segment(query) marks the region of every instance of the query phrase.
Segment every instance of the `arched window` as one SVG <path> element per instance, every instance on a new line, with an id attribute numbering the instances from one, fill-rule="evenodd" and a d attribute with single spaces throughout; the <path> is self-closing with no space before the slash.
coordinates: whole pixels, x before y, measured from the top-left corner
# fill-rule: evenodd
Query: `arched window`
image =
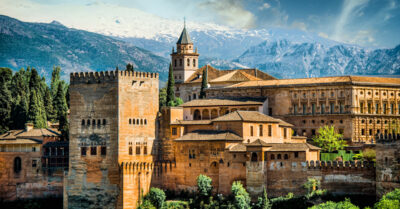
<path id="1" fill-rule="evenodd" d="M 140 119 L 140 125 L 143 125 L 143 119 Z"/>
<path id="2" fill-rule="evenodd" d="M 83 118 L 81 124 L 83 127 L 85 124 L 85 120 Z"/>
<path id="3" fill-rule="evenodd" d="M 281 154 L 278 154 L 277 157 L 277 159 L 281 159 Z"/>
<path id="4" fill-rule="evenodd" d="M 90 120 L 87 120 L 87 125 L 90 125 Z"/>
<path id="5" fill-rule="evenodd" d="M 286 160 L 289 158 L 287 153 L 286 155 L 285 153 L 284 158 Z"/>
<path id="6" fill-rule="evenodd" d="M 133 150 L 131 145 L 129 148 L 129 155 L 132 155 L 133 154 Z"/>
<path id="7" fill-rule="evenodd" d="M 131 118 L 130 120 L 129 118 L 129 124 L 133 123 L 132 122 Z"/>
<path id="8" fill-rule="evenodd" d="M 193 59 L 193 67 L 196 67 L 196 61 L 197 60 Z"/>
<path id="9" fill-rule="evenodd" d="M 140 123 L 139 124 L 139 119 L 136 119 L 136 124 L 139 125 Z"/>
<path id="10" fill-rule="evenodd" d="M 194 114 L 193 119 L 196 120 L 201 120 L 201 117 L 200 110 L 196 109 L 194 112 Z"/>
<path id="11" fill-rule="evenodd" d="M 132 119 L 133 126 L 134 125 L 136 124 L 136 120 L 134 119 Z"/>
<path id="12" fill-rule="evenodd" d="M 22 169 L 21 164 L 21 159 L 20 157 L 16 157 L 14 160 L 14 171 L 15 173 L 19 173 Z"/>
<path id="13" fill-rule="evenodd" d="M 92 125 L 96 125 L 96 120 L 94 118 L 92 121 Z"/>
<path id="14" fill-rule="evenodd" d="M 100 126 L 101 124 L 101 120 L 99 118 L 97 121 L 97 125 Z"/>
<path id="15" fill-rule="evenodd" d="M 106 125 L 106 119 L 103 119 L 103 125 Z"/>
<path id="16" fill-rule="evenodd" d="M 257 162 L 258 160 L 257 154 L 253 152 L 251 156 L 251 161 L 253 162 Z"/>
<path id="17" fill-rule="evenodd" d="M 187 62 L 187 66 L 190 66 L 190 59 L 188 57 Z"/>
<path id="18" fill-rule="evenodd" d="M 218 117 L 218 113 L 217 109 L 213 109 L 211 112 L 211 119 L 217 118 Z"/>
<path id="19" fill-rule="evenodd" d="M 144 119 L 144 124 L 147 125 L 147 119 Z"/>
<path id="20" fill-rule="evenodd" d="M 275 155 L 273 154 L 271 154 L 270 159 L 273 160 L 275 159 Z"/>
<path id="21" fill-rule="evenodd" d="M 207 109 L 203 109 L 202 114 L 202 118 L 203 120 L 207 120 L 210 119 L 209 110 Z"/>

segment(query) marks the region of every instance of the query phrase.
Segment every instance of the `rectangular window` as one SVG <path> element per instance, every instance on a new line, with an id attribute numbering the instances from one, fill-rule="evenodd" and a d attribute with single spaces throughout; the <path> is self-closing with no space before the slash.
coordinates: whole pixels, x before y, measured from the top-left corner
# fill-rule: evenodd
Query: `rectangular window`
<path id="1" fill-rule="evenodd" d="M 177 128 L 172 128 L 172 135 L 175 135 L 173 136 L 177 135 Z"/>
<path id="2" fill-rule="evenodd" d="M 136 155 L 140 155 L 140 146 L 138 145 L 136 145 Z"/>
<path id="3" fill-rule="evenodd" d="M 132 155 L 133 153 L 133 149 L 131 145 L 129 148 L 129 155 Z"/>
<path id="4" fill-rule="evenodd" d="M 104 156 L 106 155 L 107 151 L 107 147 L 106 146 L 102 146 L 101 149 L 101 155 Z"/>
<path id="5" fill-rule="evenodd" d="M 316 130 L 314 129 L 311 130 L 312 136 L 315 136 L 316 134 Z"/>
<path id="6" fill-rule="evenodd" d="M 390 106 L 390 114 L 394 114 L 394 103 L 391 103 Z"/>
<path id="7" fill-rule="evenodd" d="M 372 136 L 372 129 L 369 129 L 369 135 Z"/>
<path id="8" fill-rule="evenodd" d="M 314 102 L 312 105 L 312 114 L 315 115 L 316 109 L 316 105 Z"/>
<path id="9" fill-rule="evenodd" d="M 298 109 L 297 104 L 294 104 L 294 108 L 293 106 L 294 110 L 294 111 L 295 116 L 298 112 Z"/>
<path id="10" fill-rule="evenodd" d="M 268 108 L 268 115 L 271 116 L 272 116 L 273 112 L 272 114 L 272 108 Z"/>
<path id="11" fill-rule="evenodd" d="M 270 136 L 271 138 L 272 134 L 272 125 L 268 125 L 268 136 Z"/>
<path id="12" fill-rule="evenodd" d="M 144 155 L 147 155 L 147 146 L 148 145 L 144 146 L 144 153 L 143 151 Z"/>
<path id="13" fill-rule="evenodd" d="M 253 136 L 254 132 L 253 134 L 253 126 L 250 126 L 250 136 Z"/>
<path id="14" fill-rule="evenodd" d="M 86 156 L 87 148 L 88 147 L 81 147 L 81 156 Z"/>
<path id="15" fill-rule="evenodd" d="M 383 105 L 383 114 L 387 114 L 387 105 L 385 102 Z"/>
<path id="16" fill-rule="evenodd" d="M 91 147 L 91 155 L 97 155 L 97 147 Z"/>
<path id="17" fill-rule="evenodd" d="M 295 158 L 298 158 L 299 154 L 298 152 L 295 152 L 294 155 Z"/>
<path id="18" fill-rule="evenodd" d="M 372 112 L 372 104 L 370 103 L 367 104 L 368 108 L 368 114 L 371 114 Z"/>
<path id="19" fill-rule="evenodd" d="M 259 125 L 259 136 L 263 136 L 263 125 Z"/>
<path id="20" fill-rule="evenodd" d="M 303 115 L 306 115 L 307 111 L 306 113 L 306 104 L 303 104 Z"/>
<path id="21" fill-rule="evenodd" d="M 32 167 L 37 167 L 37 160 L 32 160 Z"/>
<path id="22" fill-rule="evenodd" d="M 288 138 L 287 137 L 287 128 L 284 128 L 283 131 L 284 139 Z"/>
<path id="23" fill-rule="evenodd" d="M 360 113 L 364 113 L 364 103 L 362 102 L 360 102 Z"/>
<path id="24" fill-rule="evenodd" d="M 365 135 L 365 129 L 361 129 L 361 135 Z"/>
<path id="25" fill-rule="evenodd" d="M 325 112 L 325 105 L 323 102 L 321 105 L 321 114 L 324 114 Z"/>
<path id="26" fill-rule="evenodd" d="M 375 114 L 379 114 L 379 103 L 376 103 L 375 106 Z"/>
<path id="27" fill-rule="evenodd" d="M 334 103 L 330 103 L 330 114 L 333 114 L 334 112 Z"/>
<path id="28" fill-rule="evenodd" d="M 341 114 L 344 113 L 344 105 L 341 101 L 340 103 L 339 101 L 340 111 Z"/>
<path id="29" fill-rule="evenodd" d="M 32 152 L 36 152 L 36 147 L 32 147 Z"/>

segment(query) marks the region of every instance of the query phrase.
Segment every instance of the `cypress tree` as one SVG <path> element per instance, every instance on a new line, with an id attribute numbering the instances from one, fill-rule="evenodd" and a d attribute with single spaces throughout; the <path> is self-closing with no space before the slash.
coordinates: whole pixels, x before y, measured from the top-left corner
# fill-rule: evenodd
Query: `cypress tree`
<path id="1" fill-rule="evenodd" d="M 47 120 L 52 121 L 56 120 L 55 119 L 55 116 L 53 106 L 52 98 L 51 94 L 50 89 L 46 86 L 44 98 L 43 98 L 45 109 Z"/>
<path id="2" fill-rule="evenodd" d="M 14 129 L 23 129 L 27 120 L 28 107 L 29 103 L 29 97 L 28 84 L 26 76 L 26 72 L 23 68 L 16 72 L 12 78 L 11 83 L 12 88 L 11 89 L 11 94 L 12 94 L 14 98 L 12 103 L 11 114 L 11 128 Z"/>
<path id="3" fill-rule="evenodd" d="M 62 81 L 61 83 L 60 81 L 58 88 L 57 86 L 57 91 L 56 96 L 54 99 L 54 107 L 56 114 L 56 119 L 58 120 L 59 124 L 59 129 L 64 137 L 67 137 L 68 133 L 68 122 L 67 115 L 68 109 Z"/>
<path id="4" fill-rule="evenodd" d="M 199 97 L 200 99 L 204 99 L 206 96 L 205 90 L 207 87 L 208 71 L 208 65 L 206 65 L 206 69 L 203 72 L 202 81 L 200 93 Z"/>
<path id="5" fill-rule="evenodd" d="M 173 70 L 171 62 L 169 66 L 169 71 L 167 87 L 167 97 L 166 102 L 167 106 L 175 106 L 175 98 L 174 87 L 175 83 L 173 75 Z"/>
<path id="6" fill-rule="evenodd" d="M 57 92 L 58 83 L 60 82 L 60 75 L 61 69 L 58 65 L 57 67 L 53 67 L 51 82 L 50 87 L 52 99 L 54 99 L 55 96 Z"/>
<path id="7" fill-rule="evenodd" d="M 32 68 L 30 75 L 29 85 L 29 89 L 32 90 L 36 90 L 36 91 L 40 90 L 40 85 L 41 81 L 40 77 L 37 72 L 35 68 Z M 37 93 L 39 92 L 35 92 Z"/>
<path id="8" fill-rule="evenodd" d="M 11 69 L 7 68 L 0 68 L 0 133 L 3 133 L 9 130 L 11 111 L 11 100 L 10 83 L 12 75 L 12 73 Z"/>
<path id="9" fill-rule="evenodd" d="M 41 99 L 39 95 L 36 90 L 37 89 L 31 89 L 30 99 L 28 117 L 28 121 L 33 123 L 35 128 L 45 128 L 47 123 L 45 111 L 44 113 L 43 111 Z"/>
<path id="10" fill-rule="evenodd" d="M 126 66 L 126 71 L 133 72 L 134 70 L 134 68 L 132 64 L 130 63 L 129 62 Z"/>

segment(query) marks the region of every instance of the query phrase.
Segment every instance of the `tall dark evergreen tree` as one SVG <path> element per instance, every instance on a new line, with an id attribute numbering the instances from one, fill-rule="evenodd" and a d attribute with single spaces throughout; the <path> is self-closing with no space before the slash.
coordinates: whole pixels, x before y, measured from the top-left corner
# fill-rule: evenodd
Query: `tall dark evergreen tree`
<path id="1" fill-rule="evenodd" d="M 52 98 L 51 94 L 50 89 L 46 86 L 44 98 L 43 97 L 44 104 L 47 120 L 50 121 L 54 122 L 55 118 L 55 117 L 54 111 Z"/>
<path id="2" fill-rule="evenodd" d="M 175 94 L 174 89 L 175 83 L 174 79 L 173 72 L 172 64 L 170 63 L 169 67 L 169 71 L 167 87 L 167 95 L 166 102 L 167 106 L 175 106 Z"/>
<path id="3" fill-rule="evenodd" d="M 56 88 L 58 89 L 56 95 L 56 96 L 54 99 L 54 107 L 56 114 L 56 119 L 58 120 L 59 124 L 59 129 L 64 137 L 67 137 L 68 133 L 68 121 L 67 117 L 68 109 L 65 95 L 64 90 L 63 84 L 64 83 L 60 82 L 58 87 Z"/>
<path id="4" fill-rule="evenodd" d="M 29 108 L 28 119 L 29 122 L 32 122 L 35 128 L 46 128 L 47 123 L 46 114 L 43 110 L 42 105 L 43 105 L 40 97 L 36 90 L 37 89 L 31 89 L 30 98 Z"/>
<path id="5" fill-rule="evenodd" d="M 12 70 L 8 68 L 0 68 L 0 133 L 3 133 L 9 130 L 10 123 L 11 109 L 11 100 L 12 100 L 11 96 L 10 87 L 10 83 L 12 75 Z"/>
<path id="6" fill-rule="evenodd" d="M 133 72 L 134 70 L 134 68 L 132 64 L 130 63 L 129 62 L 126 66 L 126 71 L 128 71 Z"/>
<path id="7" fill-rule="evenodd" d="M 26 121 L 27 123 L 27 119 L 29 100 L 29 95 L 28 84 L 27 80 L 30 80 L 26 77 L 27 73 L 26 72 L 23 68 L 16 72 L 12 78 L 11 83 L 12 88 L 11 89 L 11 94 L 13 95 L 11 115 L 11 129 L 20 129 L 24 128 Z"/>
<path id="8" fill-rule="evenodd" d="M 51 94 L 52 98 L 54 98 L 57 92 L 58 83 L 60 82 L 60 75 L 61 69 L 58 65 L 57 67 L 53 67 L 51 82 L 50 86 Z"/>
<path id="9" fill-rule="evenodd" d="M 206 96 L 205 89 L 207 88 L 208 72 L 208 65 L 206 65 L 206 69 L 203 72 L 202 81 L 200 93 L 199 97 L 200 99 L 204 99 Z"/>
<path id="10" fill-rule="evenodd" d="M 35 68 L 32 68 L 31 70 L 29 84 L 29 89 L 31 90 L 36 89 L 34 90 L 38 91 L 40 90 L 41 80 L 39 75 L 38 74 L 38 73 Z"/>

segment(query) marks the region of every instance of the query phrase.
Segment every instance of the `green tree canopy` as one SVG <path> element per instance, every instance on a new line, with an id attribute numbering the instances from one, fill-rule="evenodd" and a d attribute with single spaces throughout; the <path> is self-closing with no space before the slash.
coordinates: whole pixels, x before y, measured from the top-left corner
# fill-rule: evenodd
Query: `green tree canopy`
<path id="1" fill-rule="evenodd" d="M 342 135 L 336 132 L 334 128 L 334 126 L 325 126 L 318 129 L 318 135 L 314 136 L 313 140 L 317 145 L 317 146 L 321 147 L 322 151 L 329 152 L 335 151 L 336 150 L 340 150 L 347 146 L 345 141 L 342 139 Z"/>
<path id="2" fill-rule="evenodd" d="M 175 95 L 174 88 L 175 84 L 172 65 L 171 62 L 169 66 L 169 71 L 167 87 L 167 93 L 166 102 L 167 106 L 175 106 Z"/>
<path id="3" fill-rule="evenodd" d="M 57 67 L 53 67 L 52 75 L 51 80 L 50 89 L 52 98 L 54 98 L 57 92 L 58 85 L 60 81 L 60 77 L 61 69 L 58 65 Z"/>
<path id="4" fill-rule="evenodd" d="M 11 95 L 10 86 L 12 75 L 12 70 L 8 68 L 0 68 L 0 119 L 1 117 L 0 124 L 0 133 L 3 133 L 9 130 L 11 113 L 11 103 L 12 99 Z"/>
<path id="5" fill-rule="evenodd" d="M 233 183 L 231 189 L 232 194 L 234 197 L 234 204 L 235 208 L 240 209 L 247 209 L 251 208 L 250 206 L 250 202 L 251 200 L 249 195 L 241 183 L 242 182 L 236 181 L 234 182 Z"/>
<path id="6" fill-rule="evenodd" d="M 206 98 L 206 96 L 205 89 L 207 88 L 208 74 L 208 65 L 206 65 L 206 69 L 203 72 L 202 81 L 200 93 L 199 98 L 202 99 Z"/>
<path id="7" fill-rule="evenodd" d="M 334 202 L 330 201 L 317 205 L 314 206 L 309 209 L 358 209 L 360 208 L 351 203 L 349 199 L 344 200 L 346 201 L 338 202 Z"/>
<path id="8" fill-rule="evenodd" d="M 68 122 L 67 117 L 68 109 L 65 95 L 64 91 L 63 82 L 60 82 L 58 87 L 57 88 L 57 93 L 55 98 L 54 99 L 54 107 L 56 119 L 59 123 L 59 129 L 62 133 L 64 137 L 67 137 L 68 131 Z"/>
<path id="9" fill-rule="evenodd" d="M 212 188 L 213 190 L 212 183 L 212 179 L 206 175 L 200 174 L 197 178 L 197 191 L 201 199 L 204 200 L 209 199 L 207 198 L 211 196 Z"/>
<path id="10" fill-rule="evenodd" d="M 263 189 L 263 195 L 260 197 L 258 197 L 258 201 L 256 205 L 256 208 L 261 209 L 270 209 L 272 208 L 272 204 L 268 198 L 268 197 L 265 187 Z"/>
<path id="11" fill-rule="evenodd" d="M 381 198 L 379 202 L 377 202 L 374 206 L 375 209 L 400 209 L 400 189 L 397 188 L 391 192 L 388 193 Z"/>
<path id="12" fill-rule="evenodd" d="M 160 190 L 162 189 L 152 187 L 149 192 L 144 198 L 145 202 L 146 200 L 150 201 L 150 203 L 158 209 L 162 208 L 164 204 L 166 197 L 166 196 L 163 190 Z"/>
<path id="13" fill-rule="evenodd" d="M 43 106 L 41 99 L 39 95 L 35 89 L 32 89 L 30 95 L 29 111 L 28 116 L 28 121 L 33 123 L 34 127 L 37 128 L 46 128 L 47 123 L 46 114 L 41 107 Z"/>

